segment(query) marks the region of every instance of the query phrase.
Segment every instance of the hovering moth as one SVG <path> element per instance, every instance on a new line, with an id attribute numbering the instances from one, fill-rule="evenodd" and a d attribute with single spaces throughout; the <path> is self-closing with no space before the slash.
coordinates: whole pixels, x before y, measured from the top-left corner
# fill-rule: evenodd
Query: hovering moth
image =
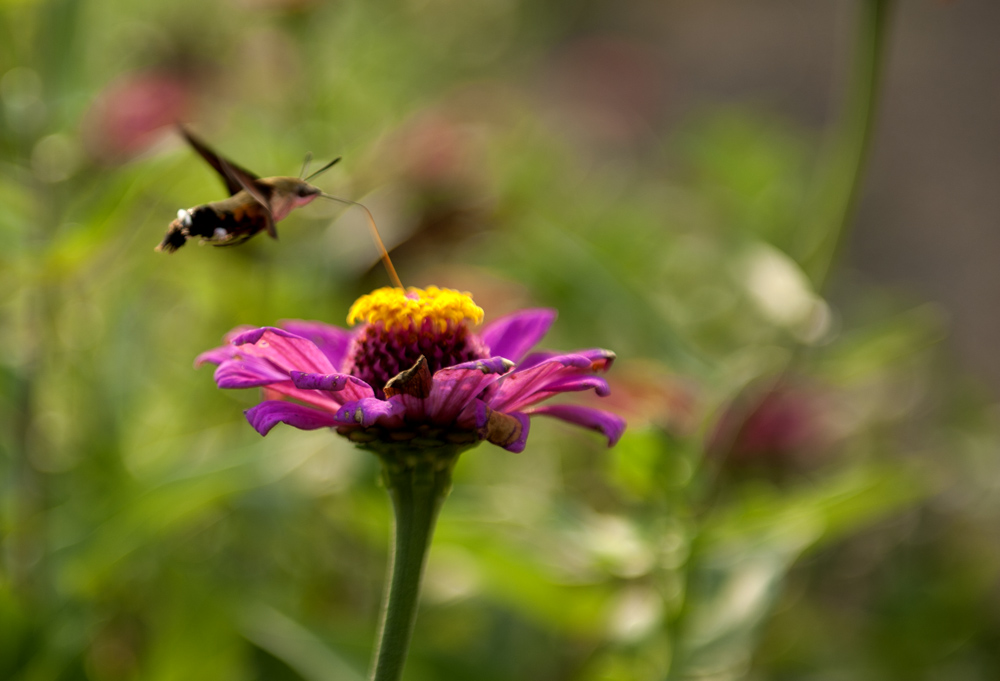
<path id="1" fill-rule="evenodd" d="M 309 180 L 327 170 L 339 161 L 338 157 L 319 170 L 304 178 L 282 176 L 261 178 L 217 154 L 203 142 L 182 128 L 180 132 L 192 147 L 221 177 L 229 194 L 229 198 L 178 211 L 176 219 L 172 221 L 162 242 L 156 247 L 156 251 L 173 252 L 185 244 L 188 239 L 196 237 L 215 246 L 229 246 L 241 244 L 263 230 L 273 238 L 277 238 L 276 224 L 297 208 L 306 205 L 321 196 L 341 201 L 324 194 L 320 189 L 309 184 Z"/>

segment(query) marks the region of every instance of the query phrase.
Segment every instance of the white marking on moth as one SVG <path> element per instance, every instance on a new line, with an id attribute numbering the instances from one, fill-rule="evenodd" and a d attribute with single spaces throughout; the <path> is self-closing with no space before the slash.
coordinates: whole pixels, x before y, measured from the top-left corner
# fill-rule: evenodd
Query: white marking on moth
<path id="1" fill-rule="evenodd" d="M 192 219 L 191 215 L 189 211 L 184 209 L 180 209 L 177 213 L 177 217 L 185 227 L 191 227 L 192 223 Z"/>
<path id="2" fill-rule="evenodd" d="M 213 238 L 218 239 L 223 239 L 228 236 L 228 232 L 224 228 L 218 227 L 214 231 Z"/>

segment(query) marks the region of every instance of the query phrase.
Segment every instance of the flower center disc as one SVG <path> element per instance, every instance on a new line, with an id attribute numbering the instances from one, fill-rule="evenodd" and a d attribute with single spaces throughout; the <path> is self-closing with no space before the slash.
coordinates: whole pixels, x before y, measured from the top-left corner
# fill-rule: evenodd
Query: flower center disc
<path id="1" fill-rule="evenodd" d="M 345 372 L 368 382 L 379 397 L 385 397 L 382 389 L 388 380 L 414 365 L 422 354 L 427 359 L 431 373 L 456 364 L 488 357 L 487 350 L 479 338 L 470 330 L 469 325 L 481 322 L 484 312 L 473 301 L 470 295 L 453 290 L 429 287 L 425 289 L 382 288 L 358 299 L 349 311 L 348 324 L 360 321 L 366 323 L 352 341 Z"/>

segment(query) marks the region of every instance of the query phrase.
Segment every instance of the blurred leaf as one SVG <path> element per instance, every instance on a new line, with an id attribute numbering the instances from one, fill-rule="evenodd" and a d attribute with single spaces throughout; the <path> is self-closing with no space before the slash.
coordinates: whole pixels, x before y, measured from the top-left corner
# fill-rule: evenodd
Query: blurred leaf
<path id="1" fill-rule="evenodd" d="M 916 502 L 930 492 L 909 473 L 878 467 L 858 467 L 788 495 L 761 489 L 730 508 L 720 510 L 710 518 L 694 546 L 685 606 L 677 626 L 677 651 L 670 678 L 710 677 L 714 679 L 739 679 L 747 673 L 761 625 L 778 597 L 786 572 L 805 550 L 830 542 Z"/>
<path id="2" fill-rule="evenodd" d="M 248 640 L 284 661 L 299 673 L 305 681 L 361 681 L 364 677 L 314 634 L 297 622 L 278 611 L 263 604 L 246 606 L 241 621 L 241 631 Z"/>

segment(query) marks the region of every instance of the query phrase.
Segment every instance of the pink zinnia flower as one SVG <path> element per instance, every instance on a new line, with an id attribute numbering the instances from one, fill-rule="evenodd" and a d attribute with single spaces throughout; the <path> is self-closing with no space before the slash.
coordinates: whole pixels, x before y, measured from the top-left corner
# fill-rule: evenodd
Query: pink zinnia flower
<path id="1" fill-rule="evenodd" d="M 515 452 L 524 450 L 531 415 L 550 416 L 603 433 L 611 447 L 620 438 L 626 422 L 615 414 L 579 405 L 536 406 L 554 395 L 592 389 L 601 397 L 609 393 L 607 382 L 595 374 L 609 369 L 616 355 L 608 350 L 590 349 L 563 354 L 547 351 L 528 354 L 555 321 L 554 309 L 526 309 L 497 320 L 476 333 L 471 328 L 482 320 L 483 312 L 466 293 L 432 287 L 421 289 L 382 288 L 357 300 L 349 314 L 348 323 L 363 322 L 352 331 L 314 321 L 285 321 L 280 328 L 238 329 L 231 333 L 227 345 L 199 355 L 195 364 L 216 363 L 215 380 L 220 388 L 263 387 L 266 400 L 245 412 L 250 424 L 264 436 L 279 422 L 305 430 L 329 427 L 366 448 L 456 446 L 464 448 L 485 440 Z"/>

